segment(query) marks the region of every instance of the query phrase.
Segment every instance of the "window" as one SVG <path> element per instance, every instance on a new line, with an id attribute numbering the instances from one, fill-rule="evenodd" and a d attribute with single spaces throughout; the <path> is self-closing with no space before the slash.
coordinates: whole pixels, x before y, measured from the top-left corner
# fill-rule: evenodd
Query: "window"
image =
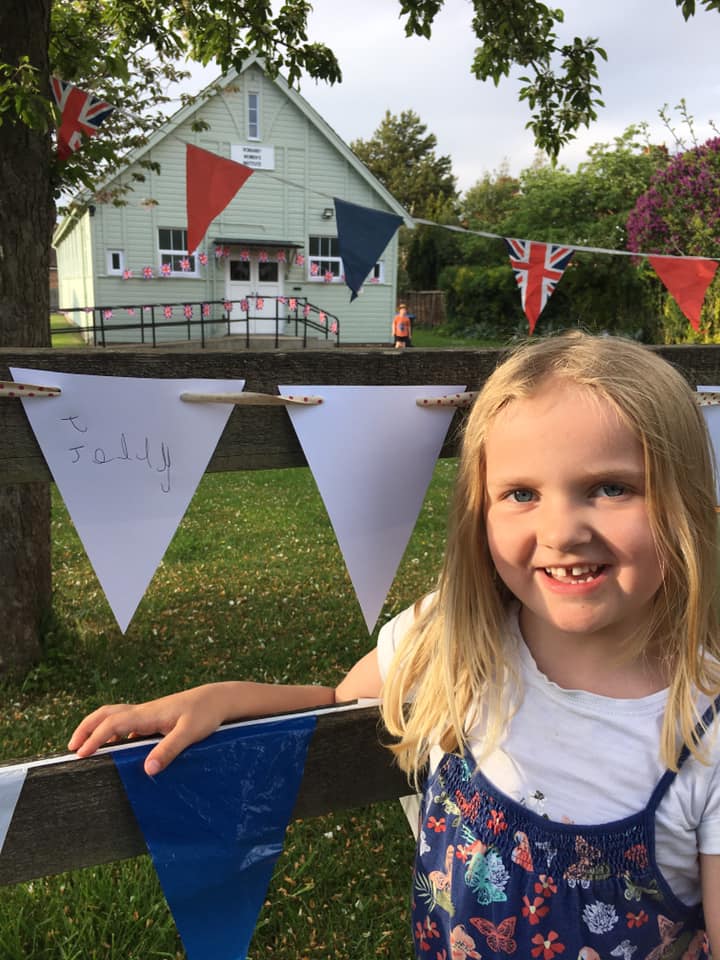
<path id="1" fill-rule="evenodd" d="M 310 280 L 324 281 L 327 274 L 332 274 L 333 280 L 339 279 L 343 273 L 342 261 L 339 255 L 339 243 L 336 237 L 309 236 L 308 276 Z"/>
<path id="2" fill-rule="evenodd" d="M 106 250 L 106 266 L 107 274 L 118 275 L 122 275 L 124 268 L 124 250 L 113 249 L 115 250 Z"/>
<path id="3" fill-rule="evenodd" d="M 259 94 L 256 92 L 248 92 L 248 139 L 253 140 L 260 140 Z"/>
<path id="4" fill-rule="evenodd" d="M 160 228 L 158 233 L 159 258 L 161 271 L 165 267 L 164 275 L 179 276 L 197 275 L 195 257 L 187 253 L 187 233 L 186 229 L 166 228 Z M 169 275 L 166 267 L 170 267 Z"/>
<path id="5" fill-rule="evenodd" d="M 373 283 L 384 283 L 384 261 L 378 261 L 371 270 L 368 276 L 368 282 Z"/>
<path id="6" fill-rule="evenodd" d="M 332 274 L 332 282 L 341 279 L 344 274 L 344 268 L 339 252 L 339 243 L 337 237 L 310 236 L 308 247 L 309 252 L 308 261 L 308 279 L 318 281 L 327 282 L 328 275 Z M 378 261 L 371 270 L 365 282 L 372 283 L 384 283 L 384 261 Z"/>
<path id="7" fill-rule="evenodd" d="M 258 281 L 262 283 L 277 283 L 279 278 L 279 266 L 277 262 L 274 261 L 258 262 Z"/>
<path id="8" fill-rule="evenodd" d="M 231 259 L 229 264 L 230 270 L 230 282 L 249 282 L 250 278 L 250 265 L 249 261 L 235 260 Z"/>

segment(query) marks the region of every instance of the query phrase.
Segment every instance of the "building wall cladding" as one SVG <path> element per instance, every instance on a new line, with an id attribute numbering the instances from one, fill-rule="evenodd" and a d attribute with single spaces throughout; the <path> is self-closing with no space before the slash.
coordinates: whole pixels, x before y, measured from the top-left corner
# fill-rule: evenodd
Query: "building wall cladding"
<path id="1" fill-rule="evenodd" d="M 308 243 L 311 236 L 336 237 L 337 223 L 323 215 L 337 197 L 365 206 L 397 212 L 348 149 L 301 98 L 282 83 L 269 80 L 255 64 L 229 81 L 215 85 L 213 94 L 193 113 L 188 111 L 153 142 L 150 150 L 120 173 L 92 202 L 94 216 L 82 215 L 79 225 L 59 233 L 60 307 L 141 305 L 221 300 L 226 295 L 227 263 L 216 260 L 214 238 L 245 240 L 253 258 L 263 249 L 263 241 L 287 241 L 284 295 L 304 298 L 339 318 L 342 342 L 388 342 L 396 298 L 397 236 L 383 252 L 383 282 L 365 284 L 361 296 L 350 305 L 350 292 L 341 279 L 328 283 L 310 277 Z M 188 142 L 230 160 L 234 146 L 252 144 L 247 135 L 248 93 L 259 93 L 260 147 L 274 147 L 274 169 L 257 169 L 219 216 L 213 221 L 198 251 L 208 254 L 207 266 L 197 265 L 197 274 L 159 278 L 158 230 L 187 228 L 185 200 L 185 146 Z M 131 280 L 108 271 L 108 251 L 121 251 L 124 268 L 133 272 Z M 124 207 L 113 204 L 112 189 L 129 186 Z M 114 310 L 109 322 L 129 322 L 121 311 Z M 194 120 L 204 121 L 210 128 L 196 133 L 192 128 Z M 160 172 L 142 166 L 140 159 L 159 164 Z M 143 268 L 152 267 L 153 280 L 143 279 Z M 160 339 L 176 339 L 178 333 L 169 329 Z M 274 260 L 278 248 L 268 245 L 267 255 Z M 299 251 L 306 257 L 303 266 L 294 261 Z M 126 331 L 118 339 L 132 339 Z M 238 256 L 240 246 L 230 248 Z"/>

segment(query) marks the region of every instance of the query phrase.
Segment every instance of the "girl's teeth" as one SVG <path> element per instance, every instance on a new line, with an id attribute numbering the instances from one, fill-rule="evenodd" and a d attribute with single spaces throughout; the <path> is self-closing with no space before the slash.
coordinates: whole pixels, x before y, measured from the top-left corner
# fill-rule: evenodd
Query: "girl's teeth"
<path id="1" fill-rule="evenodd" d="M 588 582 L 593 579 L 599 568 L 597 564 L 568 567 L 545 567 L 546 573 L 552 577 L 558 579 L 563 579 L 576 578 L 576 582 Z"/>

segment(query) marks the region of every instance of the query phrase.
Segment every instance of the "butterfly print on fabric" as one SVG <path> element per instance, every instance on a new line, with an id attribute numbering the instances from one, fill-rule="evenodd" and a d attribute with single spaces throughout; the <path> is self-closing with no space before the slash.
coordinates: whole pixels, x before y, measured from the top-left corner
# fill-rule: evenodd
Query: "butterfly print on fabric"
<path id="1" fill-rule="evenodd" d="M 512 851 L 511 856 L 512 861 L 527 871 L 532 873 L 534 868 L 529 841 L 527 835 L 522 831 L 516 831 L 513 838 L 516 845 Z"/>
<path id="2" fill-rule="evenodd" d="M 623 960 L 632 960 L 632 957 L 638 948 L 627 939 L 625 939 L 613 949 L 611 951 L 611 955 L 614 957 L 619 957 Z"/>
<path id="3" fill-rule="evenodd" d="M 476 820 L 479 814 L 481 800 L 480 795 L 476 790 L 471 799 L 467 800 L 460 790 L 456 790 L 455 797 L 458 807 L 465 818 L 471 821 Z"/>
<path id="4" fill-rule="evenodd" d="M 463 925 L 457 925 L 451 932 L 450 936 L 451 956 L 451 960 L 466 960 L 466 958 L 473 958 L 473 960 L 481 960 L 481 955 L 476 949 L 476 945 L 474 941 L 467 933 Z"/>
<path id="5" fill-rule="evenodd" d="M 447 815 L 453 817 L 449 824 L 454 828 L 460 825 L 461 819 L 461 812 L 459 808 L 449 795 L 445 789 L 433 798 L 435 802 L 441 805 Z"/>
<path id="6" fill-rule="evenodd" d="M 644 960 L 667 960 L 670 955 L 670 951 L 682 930 L 683 925 L 682 922 L 673 923 L 663 915 L 658 915 L 658 921 L 659 933 L 661 941 L 647 956 Z"/>
<path id="7" fill-rule="evenodd" d="M 648 886 L 642 886 L 633 882 L 628 874 L 625 874 L 623 878 L 625 885 L 624 898 L 629 901 L 640 901 L 641 897 L 646 896 L 657 901 L 662 901 L 663 897 L 658 887 L 657 881 L 653 879 Z"/>
<path id="8" fill-rule="evenodd" d="M 557 849 L 551 845 L 549 841 L 535 841 L 535 848 L 544 851 L 546 864 L 549 871 L 553 861 L 557 855 Z"/>
<path id="9" fill-rule="evenodd" d="M 452 881 L 452 866 L 455 849 L 451 843 L 447 848 L 445 860 L 445 871 L 436 870 L 429 872 L 429 878 L 436 890 L 450 892 Z"/>
<path id="10" fill-rule="evenodd" d="M 482 918 L 475 918 L 471 917 L 469 922 L 485 937 L 489 949 L 497 953 L 501 951 L 509 955 L 517 951 L 517 944 L 514 938 L 517 917 L 513 916 L 503 920 L 496 926 L 489 920 Z"/>
<path id="11" fill-rule="evenodd" d="M 608 865 L 602 861 L 602 852 L 588 843 L 582 836 L 577 836 L 575 844 L 578 861 L 570 865 L 563 875 L 569 886 L 574 887 L 579 884 L 585 888 L 589 887 L 591 881 L 605 879 L 611 874 Z"/>

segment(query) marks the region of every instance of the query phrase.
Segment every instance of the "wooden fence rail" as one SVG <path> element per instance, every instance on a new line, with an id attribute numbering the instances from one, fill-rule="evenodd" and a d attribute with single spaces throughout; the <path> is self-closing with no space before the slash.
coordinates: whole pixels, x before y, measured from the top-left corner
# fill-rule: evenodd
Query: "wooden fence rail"
<path id="1" fill-rule="evenodd" d="M 57 873 L 131 857 L 147 852 L 144 841 L 111 756 L 102 751 L 96 756 L 85 760 L 60 760 L 30 768 L 0 856 L 0 885 L 13 884 Z M 392 765 L 390 752 L 380 744 L 377 707 L 360 707 L 349 710 L 330 711 L 319 715 L 308 751 L 303 777 L 292 818 L 305 818 L 394 798 L 411 792 L 403 774 Z"/>
<path id="2" fill-rule="evenodd" d="M 197 377 L 244 378 L 247 390 L 276 394 L 278 384 L 466 384 L 468 389 L 478 389 L 498 361 L 498 351 L 354 351 L 298 353 L 208 353 L 154 350 L 149 352 L 106 350 L 0 350 L 0 379 L 10 379 L 8 367 L 19 366 L 73 373 L 160 378 Z M 0 859 L 0 884 L 14 883 L 58 872 L 138 855 L 146 849 L 110 756 L 104 755 L 86 760 L 58 761 L 30 768 Z M 319 715 L 293 816 L 307 817 L 396 797 L 408 792 L 404 776 L 392 765 L 389 752 L 379 744 L 377 708 L 362 707 Z M 284 409 L 255 407 L 234 409 L 208 469 L 213 471 L 304 466 L 305 460 Z M 4 399 L 0 403 L 0 485 L 50 479 L 45 462 L 19 402 Z M 720 346 L 655 348 L 680 369 L 692 385 L 720 385 Z M 456 432 L 451 430 L 443 455 L 454 453 Z"/>

